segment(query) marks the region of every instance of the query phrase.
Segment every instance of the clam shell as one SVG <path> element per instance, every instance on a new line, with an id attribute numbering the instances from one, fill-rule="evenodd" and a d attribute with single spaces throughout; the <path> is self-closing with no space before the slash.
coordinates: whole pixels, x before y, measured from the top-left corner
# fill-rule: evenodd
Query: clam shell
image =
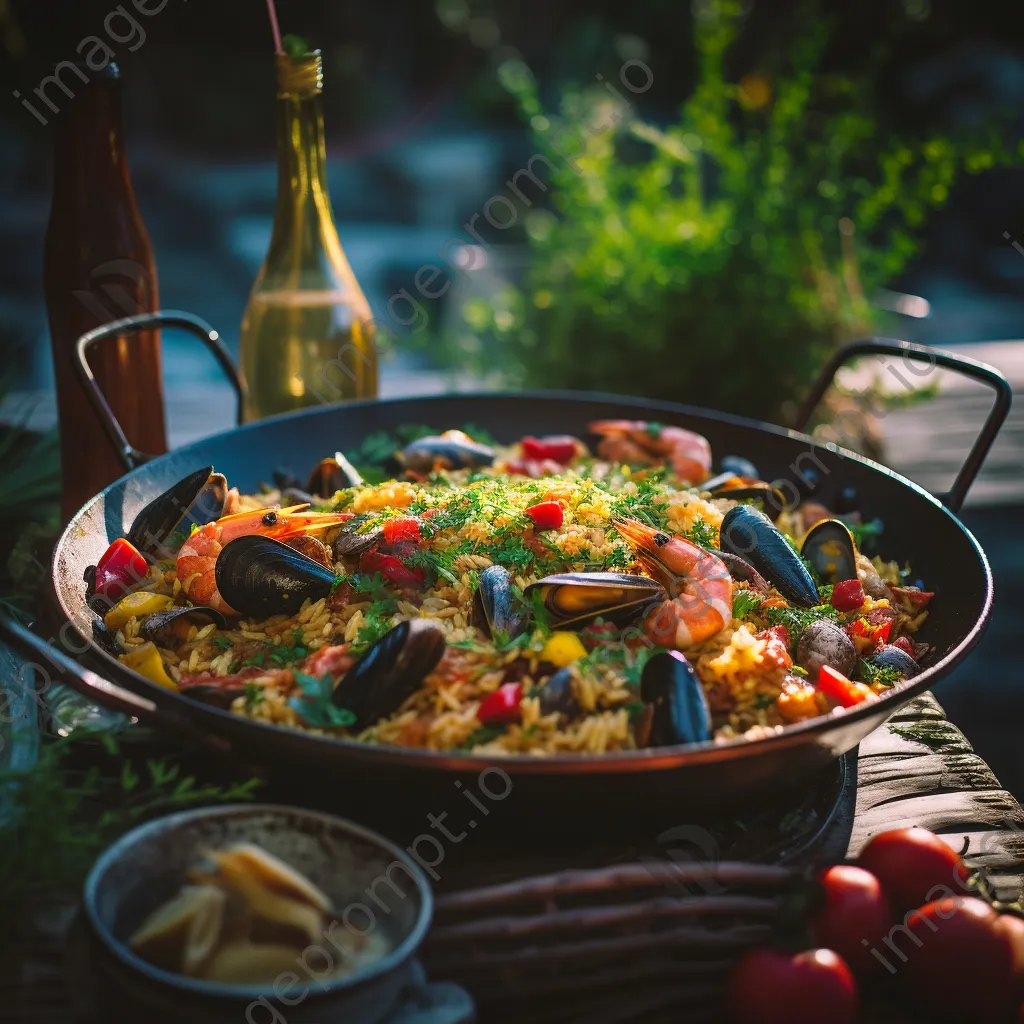
<path id="1" fill-rule="evenodd" d="M 147 917 L 129 939 L 129 946 L 150 963 L 175 972 L 200 965 L 213 949 L 220 934 L 226 900 L 225 893 L 215 885 L 195 885 L 183 887 L 176 896 L 159 907 Z"/>

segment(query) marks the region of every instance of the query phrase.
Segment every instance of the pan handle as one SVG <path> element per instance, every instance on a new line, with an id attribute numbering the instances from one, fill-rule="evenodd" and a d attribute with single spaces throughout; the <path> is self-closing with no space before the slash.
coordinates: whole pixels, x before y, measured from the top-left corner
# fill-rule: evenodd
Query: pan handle
<path id="1" fill-rule="evenodd" d="M 838 349 L 823 369 L 797 416 L 796 429 L 805 431 L 815 410 L 831 385 L 838 370 L 851 359 L 865 355 L 898 356 L 905 363 L 910 357 L 951 370 L 992 387 L 995 393 L 995 400 L 982 428 L 947 494 L 939 496 L 947 508 L 955 513 L 959 511 L 970 487 L 977 475 L 1009 411 L 1012 395 L 1010 384 L 999 370 L 983 362 L 950 352 L 904 341 L 877 338 L 852 342 Z"/>
<path id="2" fill-rule="evenodd" d="M 187 740 L 219 753 L 230 752 L 230 745 L 227 740 L 203 731 L 190 721 L 174 712 L 161 708 L 153 701 L 116 684 L 81 666 L 50 643 L 4 615 L 0 615 L 0 638 L 12 648 L 22 653 L 33 667 L 56 676 L 85 698 L 108 709 L 122 713 L 156 729 L 176 733 L 182 740 Z"/>
<path id="3" fill-rule="evenodd" d="M 213 354 L 235 391 L 238 400 L 237 423 L 242 422 L 245 398 L 245 386 L 239 375 L 231 355 L 216 331 L 202 319 L 182 311 L 168 310 L 130 316 L 107 323 L 80 336 L 75 347 L 75 363 L 77 371 L 101 423 L 126 469 L 130 470 L 154 457 L 136 449 L 129 441 L 99 386 L 87 360 L 87 351 L 93 343 L 106 338 L 122 335 L 129 335 L 152 328 L 163 327 L 180 328 L 196 335 Z"/>

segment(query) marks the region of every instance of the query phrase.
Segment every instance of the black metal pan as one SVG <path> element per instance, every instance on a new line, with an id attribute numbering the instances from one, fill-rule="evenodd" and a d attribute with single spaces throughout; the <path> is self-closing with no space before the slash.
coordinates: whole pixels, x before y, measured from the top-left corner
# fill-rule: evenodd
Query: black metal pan
<path id="1" fill-rule="evenodd" d="M 986 383 L 996 391 L 993 408 L 949 494 L 940 499 L 882 466 L 836 446 L 818 444 L 800 432 L 693 407 L 605 395 L 564 392 L 465 395 L 364 402 L 324 406 L 247 425 L 147 461 L 128 444 L 93 383 L 96 406 L 130 471 L 84 506 L 64 531 L 53 556 L 53 581 L 73 650 L 87 652 L 93 666 L 109 683 L 100 691 L 93 683 L 71 680 L 101 703 L 117 702 L 159 725 L 214 739 L 237 755 L 301 784 L 294 797 L 358 811 L 431 808 L 431 798 L 452 800 L 452 784 L 476 778 L 493 764 L 501 768 L 487 776 L 493 789 L 510 789 L 503 815 L 524 821 L 597 822 L 627 823 L 647 817 L 678 820 L 680 813 L 703 806 L 721 806 L 799 780 L 852 748 L 904 702 L 935 684 L 968 654 L 983 633 L 993 603 L 992 577 L 983 551 L 955 515 L 1011 404 L 1009 384 L 994 368 L 959 356 L 894 341 L 876 340 L 847 345 L 829 364 L 805 404 L 800 424 L 806 423 L 842 362 L 862 354 L 881 354 L 893 360 L 922 359 Z M 368 433 L 411 423 L 441 428 L 475 422 L 508 443 L 527 433 L 584 433 L 590 420 L 613 417 L 648 419 L 685 426 L 706 436 L 716 454 L 739 453 L 752 460 L 766 479 L 796 481 L 811 464 L 824 478 L 820 498 L 826 505 L 843 487 L 855 487 L 864 517 L 884 519 L 883 556 L 907 559 L 936 596 L 920 638 L 936 646 L 927 669 L 874 703 L 795 726 L 764 739 L 588 756 L 568 755 L 490 760 L 479 756 L 360 744 L 262 725 L 163 689 L 130 672 L 93 643 L 83 575 L 149 500 L 192 470 L 210 463 L 241 489 L 253 488 L 279 464 L 305 469 L 329 452 L 354 445 Z M 98 337 L 153 326 L 184 326 L 215 348 L 223 365 L 234 374 L 214 331 L 188 314 L 169 313 L 129 318 L 83 336 L 78 347 L 84 367 L 88 345 Z M 131 691 L 118 698 L 109 684 Z"/>

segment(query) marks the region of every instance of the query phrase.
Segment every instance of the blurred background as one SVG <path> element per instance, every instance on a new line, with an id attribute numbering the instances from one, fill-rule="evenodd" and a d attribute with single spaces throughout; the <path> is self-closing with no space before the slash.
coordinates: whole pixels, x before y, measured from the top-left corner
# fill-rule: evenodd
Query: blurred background
<path id="1" fill-rule="evenodd" d="M 876 332 L 968 352 L 1024 382 L 1024 51 L 1024 7 L 942 0 L 832 0 L 828 3 L 613 0 L 376 0 L 279 0 L 281 27 L 323 50 L 330 193 L 341 242 L 370 305 L 394 335 L 381 365 L 383 395 L 527 384 L 645 393 L 784 421 L 832 344 Z M 5 368 L 0 418 L 45 435 L 54 425 L 53 374 L 42 289 L 43 238 L 50 204 L 51 132 L 18 102 L 87 36 L 101 34 L 112 10 L 127 11 L 107 39 L 125 76 L 125 135 L 136 197 L 154 246 L 162 306 L 190 311 L 213 323 L 233 350 L 252 281 L 268 249 L 277 186 L 272 43 L 265 7 L 259 0 L 148 0 L 149 15 L 108 0 L 0 0 L 0 131 L 0 350 Z M 1024 796 L 1017 722 L 1024 711 L 1015 634 L 1024 591 L 1024 547 L 1017 539 L 1024 499 L 1024 424 L 1018 411 L 1005 429 L 963 516 L 987 549 L 998 581 L 997 616 L 983 645 L 937 695 L 1007 786 Z M 884 428 L 868 440 L 888 463 L 937 492 L 947 487 L 986 410 L 984 393 L 937 376 L 914 394 L 883 395 Z M 164 364 L 169 437 L 174 445 L 232 426 L 235 406 L 212 361 L 187 340 L 164 334 Z M 414 288 L 418 268 L 437 261 L 439 249 L 472 268 L 438 299 Z M 8 472 L 0 509 L 17 509 L 25 486 Z M 16 572 L 38 563 L 15 544 Z"/>

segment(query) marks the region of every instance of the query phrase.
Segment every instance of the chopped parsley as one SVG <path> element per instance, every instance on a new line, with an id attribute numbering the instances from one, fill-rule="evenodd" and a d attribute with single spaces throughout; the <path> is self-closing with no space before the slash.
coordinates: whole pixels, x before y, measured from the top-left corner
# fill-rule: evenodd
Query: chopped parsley
<path id="1" fill-rule="evenodd" d="M 779 625 L 785 626 L 794 642 L 805 629 L 814 622 L 823 619 L 831 619 L 835 621 L 840 614 L 830 605 L 820 605 L 809 609 L 782 607 L 763 608 L 759 612 L 760 617 L 764 618 L 770 626 Z"/>
<path id="2" fill-rule="evenodd" d="M 717 530 L 704 522 L 700 516 L 695 518 L 691 531 L 685 536 L 692 542 L 706 548 L 710 548 L 716 546 L 717 536 Z"/>
<path id="3" fill-rule="evenodd" d="M 355 714 L 348 709 L 336 706 L 332 700 L 335 681 L 329 672 L 318 678 L 296 670 L 294 674 L 296 682 L 303 692 L 303 696 L 290 698 L 288 703 L 308 724 L 322 728 L 341 728 L 353 725 L 356 720 Z"/>
<path id="4" fill-rule="evenodd" d="M 230 648 L 232 644 L 231 640 L 229 638 L 221 636 L 216 636 L 212 638 L 212 643 L 222 651 L 224 651 Z"/>
<path id="5" fill-rule="evenodd" d="M 247 711 L 251 711 L 265 700 L 263 688 L 258 684 L 250 680 L 245 682 L 244 687 L 244 706 Z"/>
<path id="6" fill-rule="evenodd" d="M 764 599 L 762 595 L 749 589 L 734 589 L 732 613 L 733 618 L 742 620 L 758 608 Z"/>
<path id="7" fill-rule="evenodd" d="M 503 725 L 483 725 L 474 730 L 467 738 L 464 744 L 460 749 L 466 750 L 481 745 L 489 743 L 496 739 L 505 733 L 507 727 Z"/>
<path id="8" fill-rule="evenodd" d="M 371 603 L 364 613 L 364 622 L 358 630 L 356 638 L 352 645 L 352 653 L 360 653 L 378 641 L 390 631 L 393 626 L 393 616 L 397 609 L 397 601 L 391 597 Z"/>
<path id="9" fill-rule="evenodd" d="M 861 658 L 858 662 L 858 670 L 857 674 L 860 679 L 870 685 L 878 684 L 888 687 L 894 686 L 904 678 L 902 673 L 893 666 L 882 666 L 874 664 Z"/>
<path id="10" fill-rule="evenodd" d="M 309 654 L 309 650 L 301 644 L 302 630 L 296 627 L 292 632 L 292 645 L 277 644 L 272 641 L 266 641 L 261 649 L 254 655 L 241 662 L 241 667 L 249 666 L 282 668 L 289 664 L 302 660 Z"/>

